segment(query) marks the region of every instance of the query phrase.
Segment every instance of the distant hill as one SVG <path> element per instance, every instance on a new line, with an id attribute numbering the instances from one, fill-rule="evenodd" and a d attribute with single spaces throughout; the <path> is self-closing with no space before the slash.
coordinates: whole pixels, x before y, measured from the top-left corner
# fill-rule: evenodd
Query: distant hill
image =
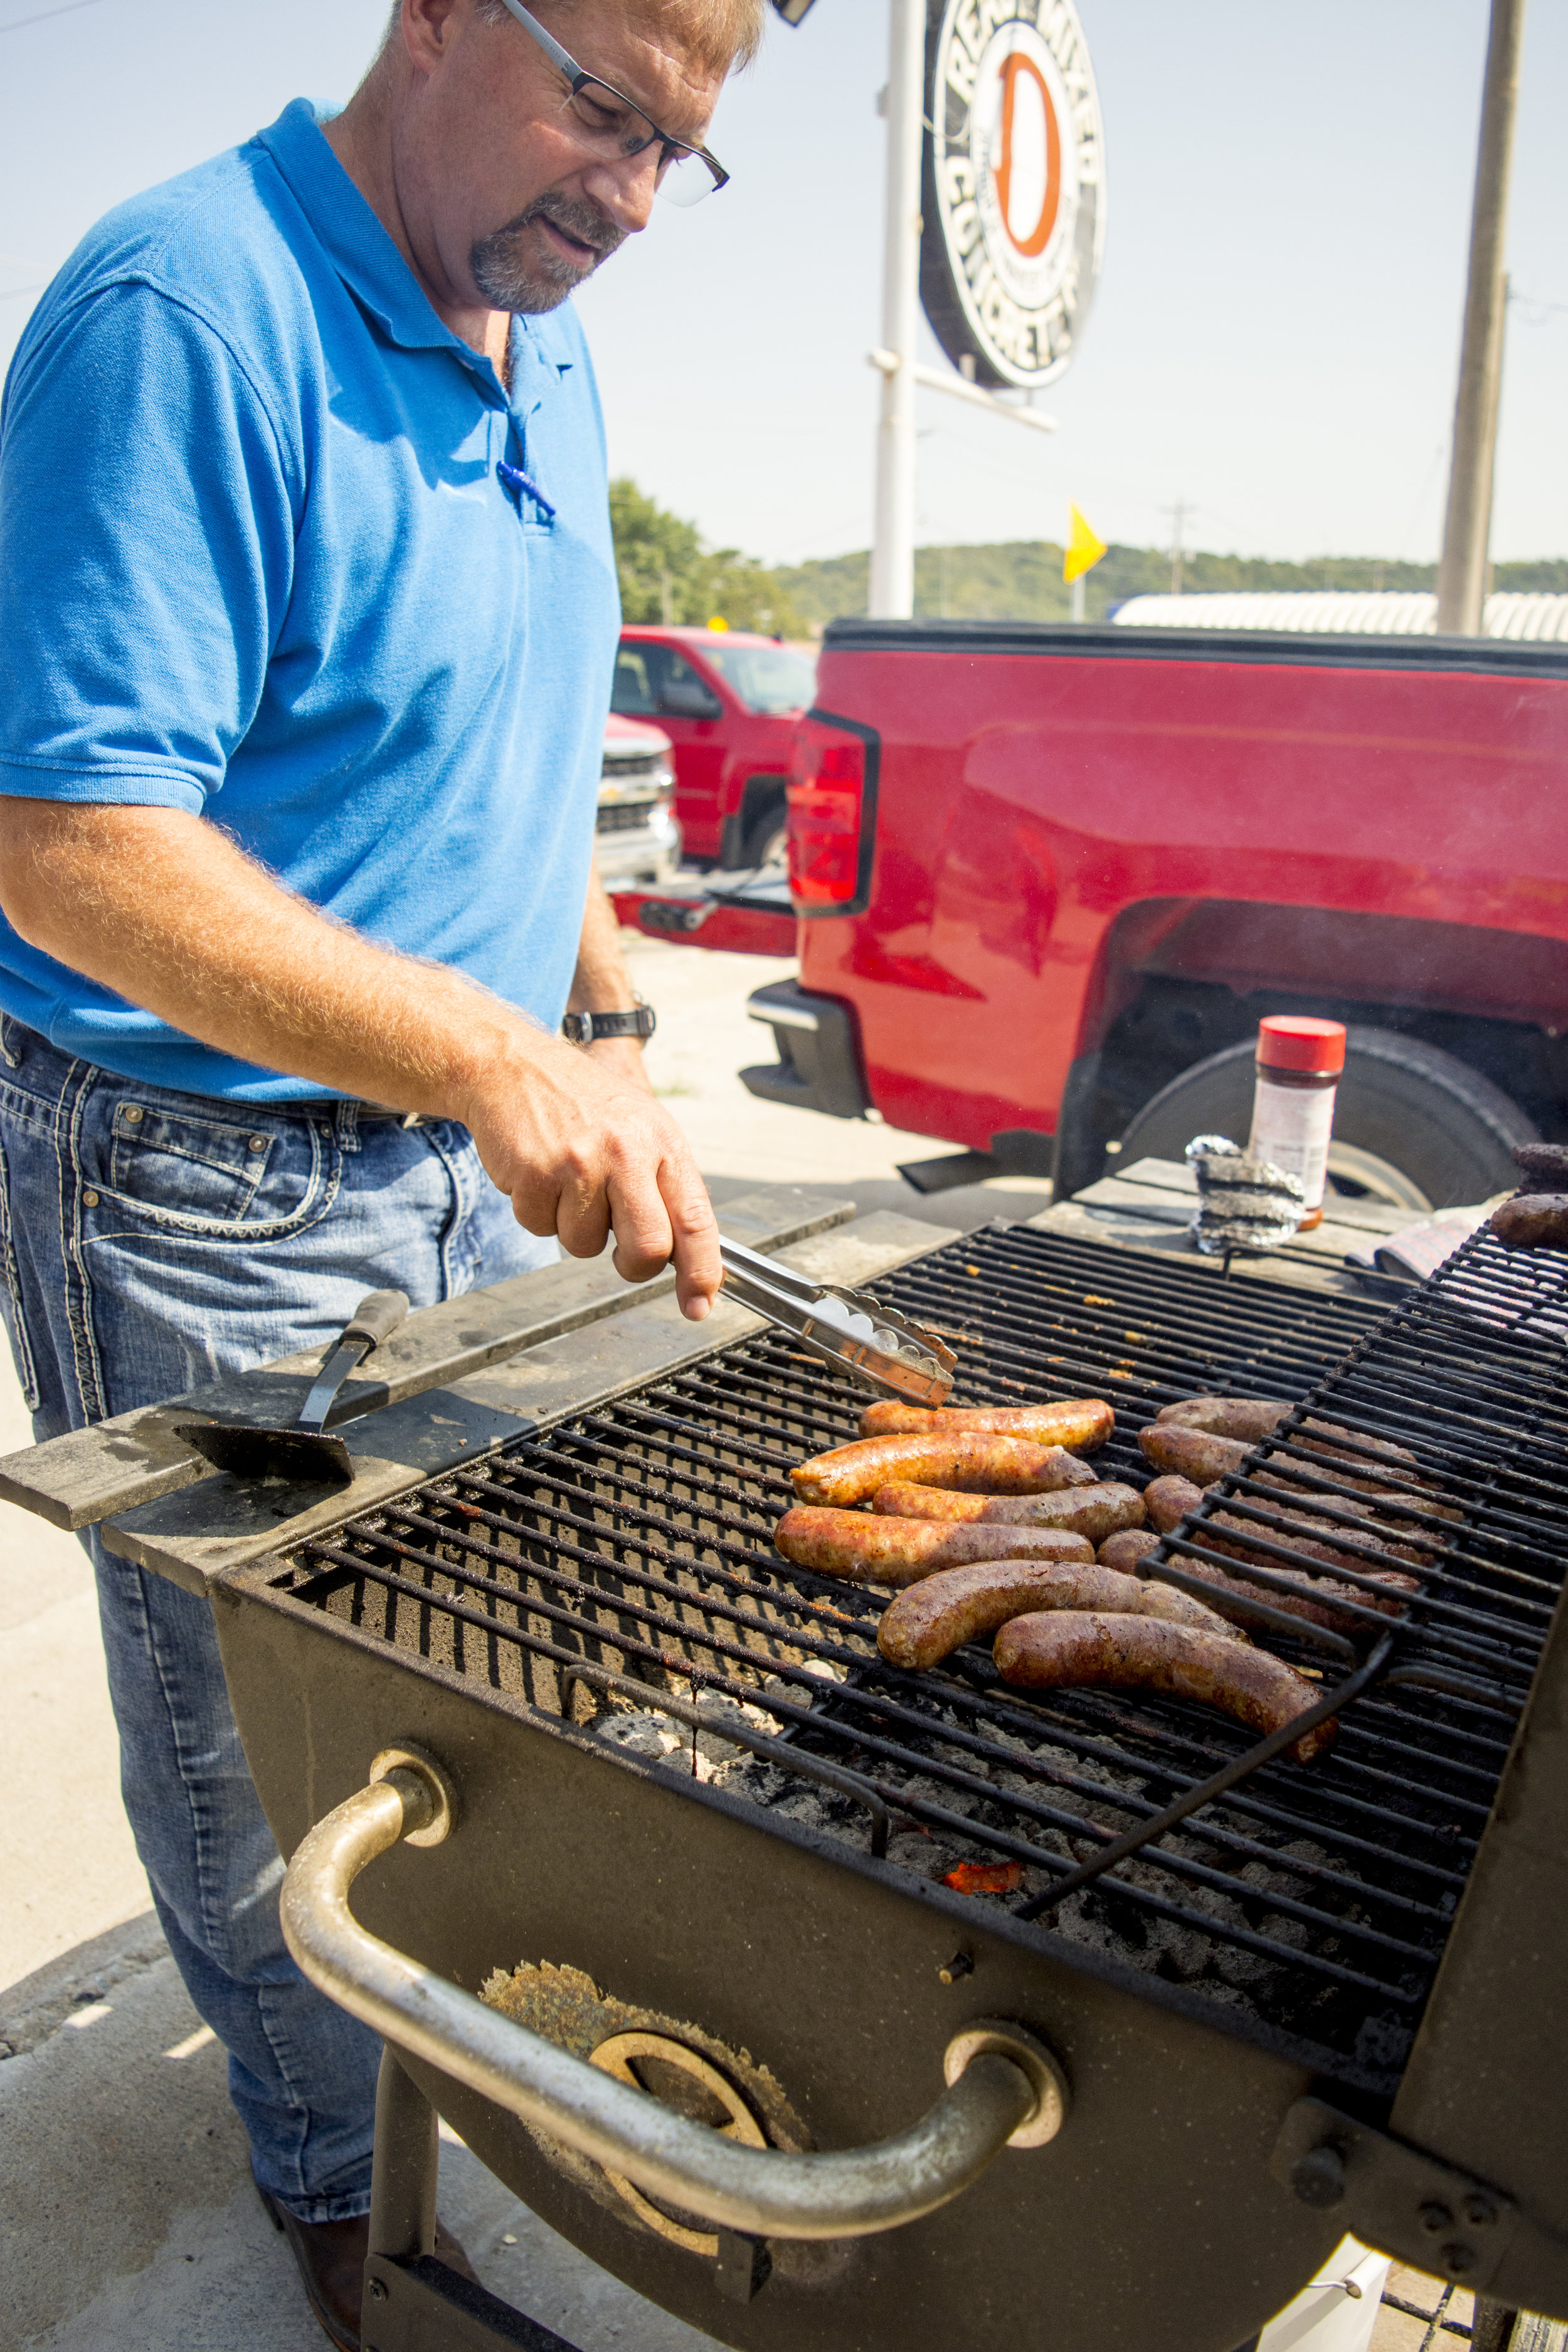
<path id="1" fill-rule="evenodd" d="M 1056 542 L 1045 541 L 922 548 L 916 555 L 916 614 L 922 618 L 1064 620 L 1069 615 L 1069 592 L 1062 579 L 1063 549 Z M 1186 592 L 1323 590 L 1434 590 L 1437 567 L 1366 558 L 1327 558 L 1299 564 L 1200 551 L 1183 557 L 1183 585 Z M 816 628 L 837 616 L 866 613 L 870 558 L 862 552 L 778 570 L 772 574 L 802 618 Z M 1088 618 L 1103 619 L 1108 606 L 1142 593 L 1169 593 L 1172 584 L 1170 551 L 1114 544 L 1086 581 Z M 1568 559 L 1497 563 L 1492 584 L 1500 591 L 1568 593 Z"/>

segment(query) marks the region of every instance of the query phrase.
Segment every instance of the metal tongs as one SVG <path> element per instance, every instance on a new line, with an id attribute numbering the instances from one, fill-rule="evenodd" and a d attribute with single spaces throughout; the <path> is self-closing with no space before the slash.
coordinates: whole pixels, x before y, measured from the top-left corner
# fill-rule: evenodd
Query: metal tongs
<path id="1" fill-rule="evenodd" d="M 914 1323 L 883 1303 L 852 1288 L 818 1283 L 782 1264 L 724 1237 L 721 1242 L 726 1289 L 735 1297 L 795 1335 L 826 1361 L 848 1367 L 869 1384 L 925 1406 L 941 1406 L 952 1389 L 957 1360 L 934 1331 Z"/>

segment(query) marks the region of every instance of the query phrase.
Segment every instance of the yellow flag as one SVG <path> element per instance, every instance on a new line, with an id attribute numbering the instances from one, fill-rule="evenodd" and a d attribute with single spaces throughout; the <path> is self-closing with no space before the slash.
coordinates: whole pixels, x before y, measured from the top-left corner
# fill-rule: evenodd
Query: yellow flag
<path id="1" fill-rule="evenodd" d="M 1069 531 L 1064 557 L 1064 581 L 1070 584 L 1091 570 L 1107 553 L 1107 546 L 1097 535 L 1075 504 L 1069 502 Z"/>

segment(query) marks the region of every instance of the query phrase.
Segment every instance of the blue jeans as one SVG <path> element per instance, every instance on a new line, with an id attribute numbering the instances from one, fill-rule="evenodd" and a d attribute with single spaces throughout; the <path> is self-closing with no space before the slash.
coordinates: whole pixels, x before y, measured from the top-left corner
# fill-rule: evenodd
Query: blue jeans
<path id="1" fill-rule="evenodd" d="M 62 1053 L 8 1018 L 0 1023 L 0 1304 L 39 1440 L 150 1403 L 331 1338 L 367 1290 L 400 1286 L 416 1308 L 554 1260 L 558 1245 L 526 1234 L 485 1175 L 467 1129 L 441 1121 L 411 1128 L 353 1104 L 262 1108 L 134 1084 Z M 286 1953 L 278 1917 L 281 1862 L 247 1769 L 226 1694 L 207 1602 L 108 1553 L 89 1532 L 128 1813 L 163 1927 L 195 2008 L 228 2050 L 230 2095 L 248 2133 L 258 2182 L 303 2221 L 343 2220 L 368 2210 L 377 2039 L 309 1986 Z"/>

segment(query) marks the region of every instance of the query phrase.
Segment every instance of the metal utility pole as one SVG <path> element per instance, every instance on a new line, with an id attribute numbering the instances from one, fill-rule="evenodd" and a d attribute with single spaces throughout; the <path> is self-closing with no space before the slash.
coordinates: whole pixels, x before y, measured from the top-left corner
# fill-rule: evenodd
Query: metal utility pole
<path id="1" fill-rule="evenodd" d="M 887 96 L 888 162 L 882 350 L 875 357 L 882 374 L 868 609 L 873 617 L 907 618 L 913 615 L 916 509 L 916 423 L 921 171 L 927 0 L 890 0 L 891 41 Z"/>
<path id="2" fill-rule="evenodd" d="M 1436 626 L 1440 633 L 1479 635 L 1482 626 L 1506 305 L 1504 259 L 1506 219 L 1526 0 L 1492 0 L 1470 241 L 1468 287 L 1454 429 L 1452 466 L 1438 578 Z"/>
<path id="3" fill-rule="evenodd" d="M 1184 528 L 1187 510 L 1184 502 L 1178 500 L 1171 510 L 1173 518 L 1171 593 L 1178 597 L 1183 592 L 1184 542 Z"/>

